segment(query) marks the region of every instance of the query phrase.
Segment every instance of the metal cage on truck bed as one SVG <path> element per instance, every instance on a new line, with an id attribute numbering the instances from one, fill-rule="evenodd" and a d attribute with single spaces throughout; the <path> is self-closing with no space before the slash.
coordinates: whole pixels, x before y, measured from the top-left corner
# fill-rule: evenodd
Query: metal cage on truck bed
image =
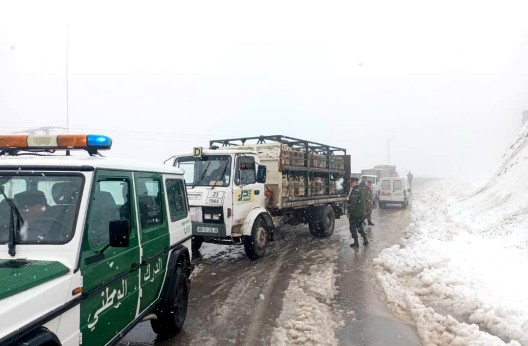
<path id="1" fill-rule="evenodd" d="M 268 169 L 268 179 L 266 183 L 266 188 L 272 195 L 266 206 L 271 209 L 298 207 L 343 201 L 348 196 L 350 176 L 350 156 L 346 154 L 346 149 L 291 137 L 280 135 L 264 136 L 211 140 L 210 146 L 219 150 L 239 148 L 257 153 L 263 163 Z"/>

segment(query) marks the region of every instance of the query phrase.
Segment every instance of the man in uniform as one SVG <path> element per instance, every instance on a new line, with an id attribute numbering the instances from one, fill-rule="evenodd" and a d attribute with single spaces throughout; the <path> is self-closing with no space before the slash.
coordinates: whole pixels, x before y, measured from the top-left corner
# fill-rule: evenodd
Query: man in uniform
<path id="1" fill-rule="evenodd" d="M 372 187 L 372 182 L 368 180 L 365 188 L 366 196 L 366 211 L 365 218 L 367 219 L 369 227 L 370 226 L 374 226 L 373 221 L 372 223 L 371 216 L 373 207 L 374 199 L 374 195 Z"/>
<path id="2" fill-rule="evenodd" d="M 354 241 L 350 246 L 353 247 L 359 247 L 358 236 L 358 232 L 362 236 L 364 245 L 369 245 L 366 235 L 363 229 L 363 219 L 365 215 L 366 211 L 366 195 L 365 190 L 359 187 L 357 178 L 351 178 L 351 185 L 352 189 L 349 197 L 348 206 L 348 214 L 351 234 Z"/>
<path id="3" fill-rule="evenodd" d="M 413 174 L 409 171 L 409 173 L 407 175 L 409 185 L 409 189 L 412 189 Z"/>

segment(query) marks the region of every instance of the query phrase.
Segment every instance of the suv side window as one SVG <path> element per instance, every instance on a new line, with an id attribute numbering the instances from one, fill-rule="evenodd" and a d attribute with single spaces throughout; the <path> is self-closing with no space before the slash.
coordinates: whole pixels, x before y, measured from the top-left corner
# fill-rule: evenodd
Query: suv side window
<path id="1" fill-rule="evenodd" d="M 245 185 L 252 184 L 256 183 L 256 175 L 254 157 L 242 156 L 237 159 L 236 181 L 237 185 Z"/>
<path id="2" fill-rule="evenodd" d="M 109 225 L 110 221 L 122 219 L 130 219 L 130 200 L 128 199 L 129 183 L 127 180 L 102 180 L 97 182 L 90 203 L 87 220 L 87 228 L 88 242 L 91 249 L 99 248 L 109 243 Z M 125 190 L 127 193 L 125 197 Z"/>
<path id="3" fill-rule="evenodd" d="M 163 224 L 163 215 L 161 201 L 161 184 L 159 180 L 152 178 L 138 178 L 136 188 L 139 210 L 141 227 L 144 230 Z"/>
<path id="4" fill-rule="evenodd" d="M 183 181 L 178 179 L 167 179 L 166 181 L 167 195 L 169 207 L 171 222 L 174 222 L 182 219 L 186 217 L 188 213 L 188 207 L 186 201 L 185 191 L 185 187 Z"/>

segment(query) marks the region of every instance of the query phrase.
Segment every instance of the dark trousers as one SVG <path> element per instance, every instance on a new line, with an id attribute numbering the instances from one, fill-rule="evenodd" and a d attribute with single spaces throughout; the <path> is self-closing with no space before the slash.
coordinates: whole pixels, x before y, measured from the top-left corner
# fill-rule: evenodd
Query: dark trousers
<path id="1" fill-rule="evenodd" d="M 357 244 L 358 240 L 358 232 L 362 237 L 365 242 L 367 239 L 366 235 L 363 229 L 363 219 L 361 218 L 350 218 L 349 220 L 350 230 L 352 237 Z"/>

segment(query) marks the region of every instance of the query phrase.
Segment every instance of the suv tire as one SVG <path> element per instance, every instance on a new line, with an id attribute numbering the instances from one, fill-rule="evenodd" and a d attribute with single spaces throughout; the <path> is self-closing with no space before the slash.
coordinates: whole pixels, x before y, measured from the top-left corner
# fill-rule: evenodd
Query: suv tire
<path id="1" fill-rule="evenodd" d="M 178 266 L 175 272 L 174 284 L 169 294 L 169 306 L 163 307 L 158 315 L 156 320 L 151 320 L 151 327 L 156 334 L 163 336 L 172 336 L 180 332 L 183 326 L 186 316 L 188 304 L 189 286 L 188 278 L 184 268 Z"/>

